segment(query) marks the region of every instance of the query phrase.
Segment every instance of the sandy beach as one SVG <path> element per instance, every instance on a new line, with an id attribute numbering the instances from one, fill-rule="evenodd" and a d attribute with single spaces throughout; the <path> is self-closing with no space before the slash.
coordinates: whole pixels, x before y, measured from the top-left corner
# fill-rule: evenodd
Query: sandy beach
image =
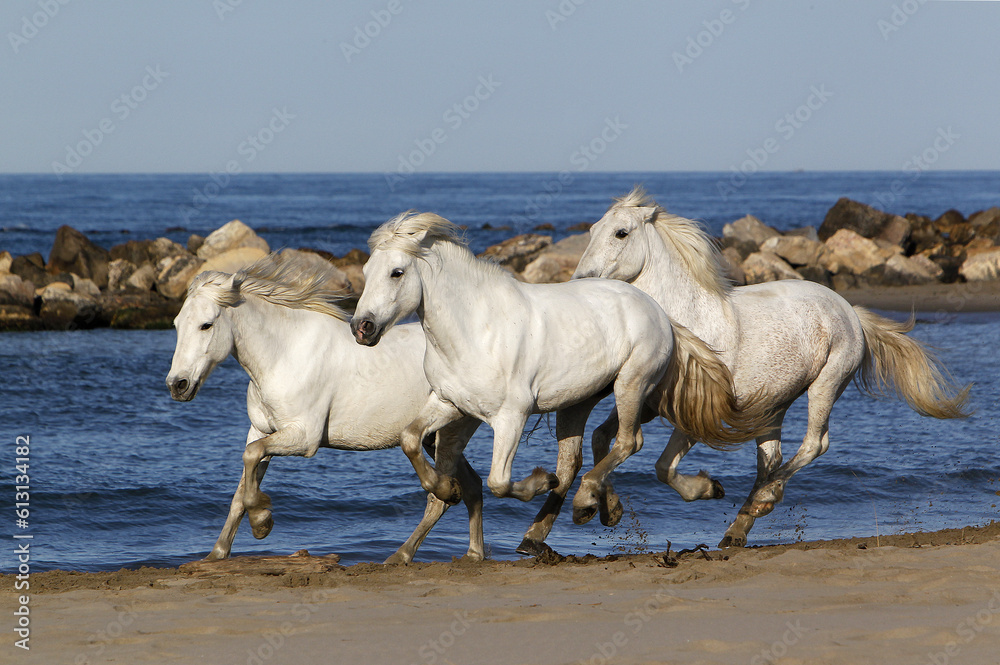
<path id="1" fill-rule="evenodd" d="M 187 564 L 179 568 L 93 573 L 55 571 L 30 575 L 31 652 L 15 648 L 10 630 L 2 662 L 87 663 L 328 663 L 361 664 L 473 663 L 541 665 L 579 663 L 915 663 L 1000 663 L 1000 523 L 937 532 L 803 543 L 737 550 L 704 550 L 595 558 L 558 557 L 477 563 L 420 563 L 403 566 L 360 564 L 344 569 L 330 556 L 297 556 Z M 3 580 L 5 607 L 17 607 L 12 575 Z"/>

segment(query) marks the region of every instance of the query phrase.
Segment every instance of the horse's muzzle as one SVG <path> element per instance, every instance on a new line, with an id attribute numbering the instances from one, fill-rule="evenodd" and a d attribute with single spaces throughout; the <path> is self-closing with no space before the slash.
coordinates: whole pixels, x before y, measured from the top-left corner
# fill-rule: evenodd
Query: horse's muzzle
<path id="1" fill-rule="evenodd" d="M 358 344 L 369 346 L 374 346 L 379 342 L 382 332 L 382 328 L 376 327 L 375 323 L 371 319 L 365 318 L 359 319 L 352 319 L 351 324 L 352 332 Z"/>
<path id="2" fill-rule="evenodd" d="M 167 379 L 167 383 L 172 399 L 184 402 L 191 401 L 197 393 L 198 389 L 198 384 L 185 378 L 177 377 L 172 377 Z"/>

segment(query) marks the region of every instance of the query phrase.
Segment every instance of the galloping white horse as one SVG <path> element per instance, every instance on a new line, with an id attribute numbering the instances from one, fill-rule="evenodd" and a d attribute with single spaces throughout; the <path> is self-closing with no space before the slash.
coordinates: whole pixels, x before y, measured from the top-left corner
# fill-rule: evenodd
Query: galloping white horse
<path id="1" fill-rule="evenodd" d="M 621 517 L 621 504 L 604 483 L 609 473 L 643 445 L 638 416 L 645 401 L 682 428 L 713 440 L 730 441 L 746 436 L 744 432 L 764 422 L 759 413 L 742 413 L 736 408 L 730 376 L 711 349 L 684 329 L 674 326 L 653 299 L 627 284 L 607 280 L 538 285 L 522 283 L 496 265 L 477 259 L 458 238 L 457 227 L 435 214 L 403 213 L 375 230 L 369 241 L 371 256 L 364 269 L 366 286 L 351 323 L 359 344 L 374 345 L 400 320 L 417 311 L 427 339 L 424 367 L 432 392 L 416 419 L 403 432 L 401 444 L 426 490 L 450 503 L 460 495 L 453 479 L 424 460 L 419 444 L 424 436 L 468 415 L 488 423 L 494 430 L 493 460 L 487 483 L 494 495 L 527 501 L 551 489 L 554 495 L 536 519 L 519 551 L 538 551 L 582 463 L 581 442 L 587 415 L 613 382 L 620 423 L 614 448 L 585 475 L 574 501 L 574 522 L 584 523 L 600 510 L 603 522 L 614 523 Z M 529 414 L 557 411 L 558 462 L 555 476 L 539 468 L 523 481 L 511 482 L 511 464 Z"/>
<path id="2" fill-rule="evenodd" d="M 192 282 L 186 300 L 175 321 L 177 344 L 166 382 L 175 401 L 191 401 L 214 368 L 231 353 L 249 374 L 247 409 L 251 424 L 243 457 L 244 469 L 224 527 L 208 559 L 228 558 L 238 526 L 246 511 L 256 538 L 265 538 L 273 524 L 268 496 L 258 490 L 271 455 L 313 456 L 320 447 L 357 451 L 385 449 L 398 445 L 401 431 L 416 415 L 430 391 L 423 372 L 424 335 L 418 324 L 399 326 L 376 351 L 362 350 L 354 343 L 345 312 L 334 304 L 339 295 L 323 287 L 330 274 L 321 267 L 272 254 L 235 275 L 205 271 Z M 484 558 L 481 479 L 461 456 L 448 457 L 449 445 L 440 446 L 442 440 L 457 439 L 451 447 L 464 445 L 480 423 L 466 418 L 438 434 L 438 463 L 456 471 L 469 512 L 470 543 L 466 557 L 475 561 Z M 386 562 L 409 562 L 426 535 L 448 506 L 429 495 L 424 517 L 410 538 Z"/>
<path id="3" fill-rule="evenodd" d="M 573 277 L 602 277 L 627 281 L 653 297 L 675 322 L 680 322 L 718 351 L 733 375 L 738 399 L 763 394 L 769 402 L 771 426 L 765 435 L 757 437 L 757 478 L 752 490 L 719 546 L 743 546 L 756 518 L 772 512 L 791 476 L 828 449 L 828 419 L 833 405 L 860 368 L 860 386 L 871 394 L 883 394 L 890 388 L 920 414 L 940 418 L 964 417 L 968 387 L 958 392 L 945 377 L 944 367 L 916 341 L 905 336 L 914 325 L 897 323 L 850 304 L 832 290 L 808 281 L 788 280 L 734 288 L 723 275 L 718 249 L 697 223 L 668 213 L 638 187 L 614 204 L 590 230 L 591 240 Z M 723 497 L 723 486 L 703 472 L 694 477 L 678 473 L 677 465 L 698 439 L 676 428 L 655 467 L 658 478 L 675 489 L 686 501 Z M 808 428 L 795 457 L 782 465 L 780 438 L 783 417 L 792 401 L 808 392 Z M 613 417 L 594 433 L 595 452 L 606 448 L 615 426 Z"/>

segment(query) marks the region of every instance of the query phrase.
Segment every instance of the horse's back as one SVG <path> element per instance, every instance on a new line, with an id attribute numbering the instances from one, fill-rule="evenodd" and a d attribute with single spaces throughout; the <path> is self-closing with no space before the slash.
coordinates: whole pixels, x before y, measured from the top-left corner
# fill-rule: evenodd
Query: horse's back
<path id="1" fill-rule="evenodd" d="M 741 352 L 733 360 L 734 374 L 738 387 L 752 390 L 762 384 L 774 391 L 783 386 L 787 398 L 791 399 L 813 382 L 826 365 L 832 362 L 842 366 L 845 373 L 853 373 L 863 356 L 864 340 L 859 319 L 852 306 L 839 294 L 821 285 L 803 280 L 781 280 L 734 288 L 731 300 L 739 328 L 739 349 L 754 351 L 750 353 Z"/>

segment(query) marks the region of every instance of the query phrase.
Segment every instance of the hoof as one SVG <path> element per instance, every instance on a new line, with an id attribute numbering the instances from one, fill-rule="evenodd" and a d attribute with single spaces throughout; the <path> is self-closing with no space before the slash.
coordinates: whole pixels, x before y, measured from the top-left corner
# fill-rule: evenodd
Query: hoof
<path id="1" fill-rule="evenodd" d="M 600 503 L 600 518 L 601 524 L 607 527 L 614 527 L 620 522 L 624 511 L 619 497 L 615 494 L 609 494 L 606 500 Z"/>
<path id="2" fill-rule="evenodd" d="M 747 541 L 745 536 L 734 536 L 726 534 L 717 547 L 722 548 L 730 548 L 732 547 L 741 548 L 745 547 Z"/>
<path id="3" fill-rule="evenodd" d="M 712 486 L 712 495 L 708 498 L 717 499 L 721 499 L 725 497 L 725 491 L 723 485 L 717 480 L 711 478 Z"/>
<path id="4" fill-rule="evenodd" d="M 755 501 L 750 507 L 748 511 L 749 515 L 755 518 L 761 517 L 769 514 L 774 508 L 774 502 L 770 501 Z"/>
<path id="5" fill-rule="evenodd" d="M 221 560 L 225 559 L 229 557 L 229 552 L 224 552 L 219 549 L 214 549 L 205 557 L 204 557 L 203 561 L 214 561 Z"/>
<path id="6" fill-rule="evenodd" d="M 438 487 L 434 493 L 437 498 L 450 506 L 458 504 L 462 499 L 462 491 L 461 486 L 455 477 L 445 476 L 439 482 Z"/>
<path id="7" fill-rule="evenodd" d="M 269 509 L 257 514 L 256 518 L 251 516 L 250 521 L 254 538 L 259 539 L 263 539 L 267 537 L 271 531 L 274 525 L 272 515 Z"/>
<path id="8" fill-rule="evenodd" d="M 465 563 L 478 563 L 483 561 L 485 557 L 480 553 L 468 552 L 460 558 L 458 562 Z"/>
<path id="9" fill-rule="evenodd" d="M 598 512 L 597 508 L 592 505 L 580 507 L 574 506 L 573 515 L 573 522 L 578 525 L 587 524 Z"/>
<path id="10" fill-rule="evenodd" d="M 540 556 L 547 548 L 544 542 L 529 538 L 524 538 L 516 549 L 515 551 L 519 554 L 530 556 Z"/>
<path id="11" fill-rule="evenodd" d="M 382 563 L 387 564 L 408 564 L 412 559 L 409 557 L 404 556 L 401 552 L 397 551 L 389 557 Z"/>

